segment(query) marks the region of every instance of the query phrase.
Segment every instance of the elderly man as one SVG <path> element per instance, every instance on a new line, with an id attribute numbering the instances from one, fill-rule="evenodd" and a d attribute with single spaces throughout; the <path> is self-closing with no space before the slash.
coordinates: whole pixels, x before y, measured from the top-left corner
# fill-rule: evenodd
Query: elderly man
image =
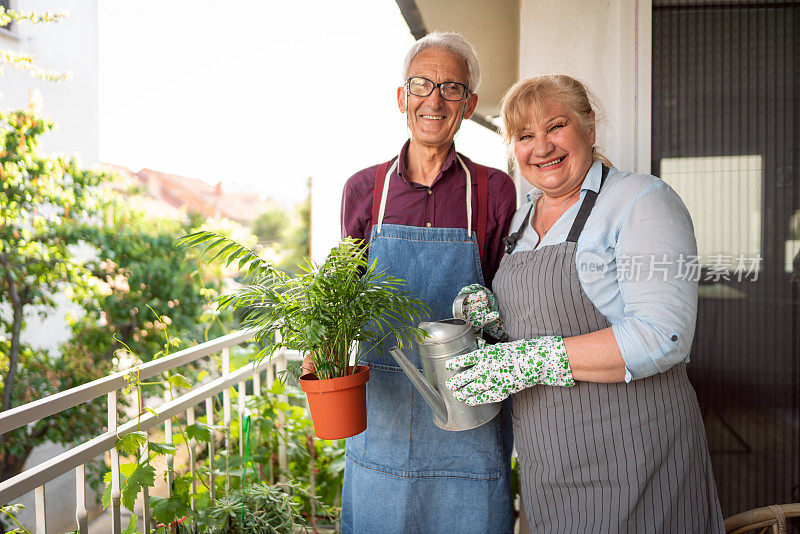
<path id="1" fill-rule="evenodd" d="M 432 33 L 416 42 L 407 55 L 403 70 L 403 85 L 397 89 L 398 108 L 405 115 L 411 137 L 391 161 L 362 170 L 349 179 L 343 191 L 341 233 L 370 241 L 370 261 L 377 260 L 377 268 L 407 281 L 407 288 L 430 305 L 432 321 L 450 317 L 452 301 L 462 287 L 476 283 L 489 286 L 502 255 L 501 243 L 515 209 L 515 189 L 509 176 L 500 170 L 477 165 L 454 149 L 454 138 L 462 122 L 473 114 L 478 98 L 476 93 L 480 78 L 478 62 L 472 46 L 457 33 Z M 347 440 L 342 509 L 342 532 L 382 532 L 512 532 L 513 516 L 509 475 L 511 441 L 509 405 L 492 421 L 474 430 L 451 432 L 434 426 L 431 410 L 387 352 L 393 343 L 387 341 L 383 351 L 368 352 L 363 361 L 370 366 L 370 380 L 367 385 L 368 430 Z M 406 354 L 420 368 L 419 354 L 411 350 Z"/>

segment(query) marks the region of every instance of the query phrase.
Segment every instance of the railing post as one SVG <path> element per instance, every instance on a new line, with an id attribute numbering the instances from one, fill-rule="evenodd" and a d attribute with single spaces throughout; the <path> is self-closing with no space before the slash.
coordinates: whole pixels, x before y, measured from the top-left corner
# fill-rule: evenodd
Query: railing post
<path id="1" fill-rule="evenodd" d="M 253 393 L 254 397 L 260 397 L 262 393 L 261 388 L 261 371 L 257 370 L 253 376 Z M 256 435 L 256 443 L 261 444 L 261 431 L 259 425 Z M 254 367 L 258 368 L 258 362 L 254 362 Z M 254 465 L 254 471 L 256 468 L 254 463 Z"/>
<path id="2" fill-rule="evenodd" d="M 223 392 L 223 422 L 226 428 L 225 440 L 226 442 L 226 482 L 225 480 L 226 496 L 230 491 L 230 479 L 228 466 L 231 447 L 230 439 L 231 409 L 230 388 L 226 388 Z M 230 373 L 230 352 L 228 348 L 222 349 L 222 374 L 226 379 Z"/>
<path id="3" fill-rule="evenodd" d="M 144 532 L 148 534 L 150 533 L 151 526 L 149 504 L 149 486 L 142 486 L 142 512 L 144 527 Z M 144 463 L 149 462 L 149 432 L 146 441 L 140 448 L 140 455 L 139 459 L 140 463 Z M 139 413 L 141 415 L 144 411 L 144 399 L 140 388 L 136 388 L 136 395 Z"/>
<path id="4" fill-rule="evenodd" d="M 253 376 L 253 396 L 261 396 L 261 376 L 260 371 L 257 370 Z M 254 362 L 254 367 L 257 367 L 258 362 Z"/>
<path id="5" fill-rule="evenodd" d="M 315 440 L 313 432 L 308 434 L 307 442 L 310 455 L 309 462 L 309 489 L 312 494 L 316 496 L 316 482 L 315 463 L 316 457 Z M 316 499 L 310 499 L 311 508 L 310 513 L 311 517 L 310 518 L 312 527 L 316 524 Z"/>
<path id="6" fill-rule="evenodd" d="M 85 464 L 82 464 L 75 468 L 76 488 L 76 521 L 79 534 L 88 534 L 88 512 L 86 507 L 85 488 Z"/>
<path id="7" fill-rule="evenodd" d="M 174 454 L 168 453 L 165 458 L 166 464 L 166 474 L 167 494 L 168 498 L 172 496 L 173 473 L 174 459 Z M 165 444 L 173 445 L 173 436 L 172 419 L 168 417 L 164 423 Z M 167 389 L 164 394 L 165 401 L 171 401 L 171 391 L 172 385 L 168 383 L 167 385 Z"/>
<path id="8" fill-rule="evenodd" d="M 210 498 L 210 503 L 213 507 L 215 500 L 215 470 L 214 466 L 215 444 L 217 435 L 216 430 L 213 429 L 214 422 L 213 415 L 213 397 L 209 397 L 205 399 L 206 414 L 207 414 L 206 422 L 210 429 L 211 438 L 208 444 L 209 472 L 209 476 L 210 490 L 209 494 Z"/>
<path id="9" fill-rule="evenodd" d="M 274 383 L 274 362 L 271 356 L 266 369 L 266 375 L 265 390 L 270 391 Z M 269 466 L 269 483 L 272 484 L 274 483 L 274 476 L 273 461 L 272 456 L 270 453 Z"/>
<path id="10" fill-rule="evenodd" d="M 271 388 L 274 382 L 275 375 L 274 374 L 274 365 L 273 361 L 270 361 L 266 373 L 266 388 L 269 389 Z"/>
<path id="11" fill-rule="evenodd" d="M 287 450 L 285 440 L 279 438 L 278 443 L 278 462 L 280 470 L 280 474 L 278 478 L 279 482 L 286 482 L 287 479 L 285 475 L 288 468 Z M 276 368 L 275 370 L 276 376 L 286 369 L 287 364 L 286 359 L 286 352 L 282 350 L 277 355 Z M 281 410 L 279 413 L 278 418 L 282 428 L 285 428 L 286 421 L 284 412 Z M 288 396 L 283 394 L 279 396 L 279 401 L 284 402 L 288 402 Z"/>
<path id="12" fill-rule="evenodd" d="M 35 504 L 36 526 L 36 534 L 46 534 L 46 514 L 45 491 L 45 486 L 43 485 L 35 488 Z"/>
<path id="13" fill-rule="evenodd" d="M 191 438 L 188 443 L 189 453 L 190 471 L 192 479 L 191 488 L 192 486 L 192 494 L 195 495 L 197 492 L 196 465 L 196 442 L 195 438 Z M 187 419 L 187 425 L 193 425 L 195 422 L 195 416 L 194 407 L 192 407 L 187 409 L 186 413 Z M 190 504 L 192 511 L 196 512 L 196 500 L 194 496 L 190 498 Z"/>
<path id="14" fill-rule="evenodd" d="M 112 530 L 112 534 L 121 534 L 121 499 L 120 476 L 119 453 L 115 445 L 110 449 L 110 453 L 112 480 L 111 496 Z M 116 433 L 117 429 L 117 390 L 107 393 L 108 405 L 108 431 Z"/>
<path id="15" fill-rule="evenodd" d="M 245 414 L 246 392 L 246 382 L 241 380 L 238 384 L 238 395 L 239 399 L 238 406 L 239 430 L 239 453 L 244 458 L 245 454 L 244 446 L 245 447 L 244 424 Z"/>

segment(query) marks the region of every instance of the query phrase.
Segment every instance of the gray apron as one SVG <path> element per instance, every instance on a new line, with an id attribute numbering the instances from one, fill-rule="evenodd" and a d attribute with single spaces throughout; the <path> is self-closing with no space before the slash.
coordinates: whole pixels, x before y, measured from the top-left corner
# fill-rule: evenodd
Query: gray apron
<path id="1" fill-rule="evenodd" d="M 687 377 L 685 363 L 681 363 L 662 373 L 628 383 L 610 384 L 579 382 L 572 388 L 541 386 L 530 387 L 514 395 L 512 416 L 516 448 L 520 459 L 522 495 L 533 532 L 560 533 L 705 533 L 725 532 L 714 481 L 703 424 L 694 390 Z M 576 268 L 576 243 L 599 193 L 588 190 L 566 242 L 504 256 L 493 284 L 510 340 L 555 335 L 566 337 L 590 333 L 611 326 L 582 290 Z M 507 243 L 511 251 L 528 222 L 531 213 Z M 608 171 L 604 166 L 601 188 Z"/>

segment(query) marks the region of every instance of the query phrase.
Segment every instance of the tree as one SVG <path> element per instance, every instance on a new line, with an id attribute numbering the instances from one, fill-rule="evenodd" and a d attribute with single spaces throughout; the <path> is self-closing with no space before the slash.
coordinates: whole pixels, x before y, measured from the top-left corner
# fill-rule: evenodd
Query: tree
<path id="1" fill-rule="evenodd" d="M 272 205 L 255 220 L 253 224 L 253 232 L 258 238 L 259 244 L 266 245 L 272 245 L 282 242 L 285 238 L 286 231 L 290 223 L 290 215 L 288 211 L 279 205 Z"/>
<path id="2" fill-rule="evenodd" d="M 209 225 L 196 217 L 187 222 L 155 219 L 126 206 L 129 201 L 99 187 L 109 178 L 97 172 L 79 169 L 72 159 L 44 156 L 39 152 L 38 137 L 52 127 L 32 109 L 0 113 L 0 305 L 6 304 L 12 312 L 0 318 L 0 369 L 3 410 L 99 378 L 112 370 L 112 359 L 118 349 L 129 350 L 145 362 L 164 353 L 164 349 L 222 334 L 227 328 L 207 303 L 219 293 L 219 273 L 197 263 L 189 251 L 175 246 L 175 237 Z M 66 444 L 80 441 L 104 425 L 105 414 L 100 402 L 81 405 L 7 434 L 0 441 L 0 480 L 19 473 L 32 449 L 46 440 Z M 71 319 L 73 337 L 61 347 L 57 358 L 21 342 L 26 316 L 31 311 L 46 315 L 57 308 L 54 294 L 66 291 L 81 306 L 83 313 Z"/>
<path id="3" fill-rule="evenodd" d="M 43 316 L 55 308 L 54 295 L 68 284 L 77 296 L 92 290 L 94 279 L 89 271 L 75 258 L 70 248 L 83 242 L 83 236 L 74 229 L 83 220 L 96 215 L 97 198 L 93 191 L 103 178 L 101 174 L 79 168 L 73 158 L 44 156 L 39 151 L 39 136 L 53 127 L 52 123 L 42 118 L 32 106 L 25 110 L 0 113 L 0 238 L 0 303 L 11 307 L 11 317 L 0 317 L 0 326 L 10 337 L 6 367 L 3 372 L 1 411 L 11 408 L 21 348 L 21 335 L 27 310 L 35 310 Z"/>
<path id="4" fill-rule="evenodd" d="M 96 359 L 109 360 L 118 349 L 125 349 L 145 362 L 163 354 L 165 344 L 174 347 L 204 340 L 225 333 L 232 320 L 229 314 L 219 315 L 208 303 L 220 293 L 220 273 L 211 270 L 215 267 L 198 263 L 189 250 L 175 246 L 176 237 L 209 225 L 197 216 L 185 222 L 166 219 L 155 219 L 126 205 L 128 200 L 118 197 L 110 200 L 104 225 L 88 224 L 76 230 L 96 248 L 96 256 L 85 263 L 91 274 L 101 280 L 100 290 L 90 294 L 84 293 L 80 303 L 86 314 L 72 321 L 73 338 L 68 344 L 69 349 L 93 354 Z"/>
<path id="5" fill-rule="evenodd" d="M 296 205 L 291 211 L 279 206 L 272 206 L 257 218 L 253 226 L 253 231 L 258 237 L 259 244 L 275 249 L 280 259 L 276 261 L 276 265 L 279 269 L 295 275 L 299 272 L 298 264 L 304 263 L 304 258 L 310 255 L 310 177 L 307 184 L 309 192 L 304 201 Z"/>

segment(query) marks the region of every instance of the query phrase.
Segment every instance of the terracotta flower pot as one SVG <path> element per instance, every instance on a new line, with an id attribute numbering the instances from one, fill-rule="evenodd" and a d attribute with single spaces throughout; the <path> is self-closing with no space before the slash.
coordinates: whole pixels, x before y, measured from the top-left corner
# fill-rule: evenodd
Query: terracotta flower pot
<path id="1" fill-rule="evenodd" d="M 316 435 L 322 439 L 340 439 L 356 435 L 365 430 L 367 425 L 366 410 L 366 383 L 369 379 L 369 368 L 365 366 L 357 366 L 355 374 L 337 378 L 321 380 L 317 379 L 315 374 L 311 373 L 301 376 L 299 381 L 301 389 L 306 393 Z"/>

